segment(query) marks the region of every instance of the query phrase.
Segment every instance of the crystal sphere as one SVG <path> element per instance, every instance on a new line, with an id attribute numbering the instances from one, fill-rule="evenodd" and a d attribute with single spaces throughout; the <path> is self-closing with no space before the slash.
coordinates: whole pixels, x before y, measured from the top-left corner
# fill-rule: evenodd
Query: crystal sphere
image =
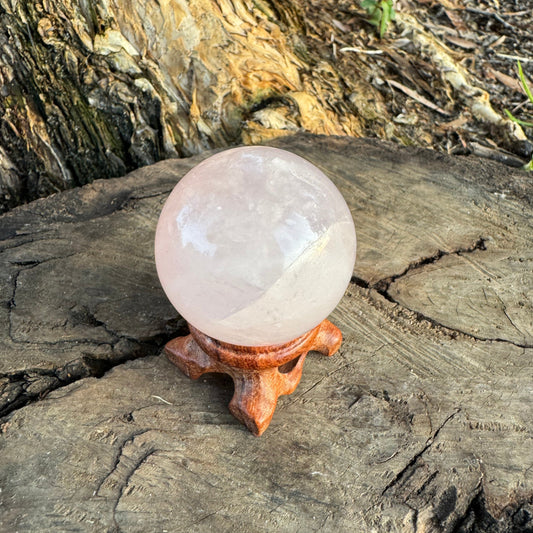
<path id="1" fill-rule="evenodd" d="M 172 191 L 162 210 L 156 231 L 155 256 L 157 271 L 164 291 L 175 308 L 193 326 L 213 338 L 237 345 L 254 346 L 279 344 L 290 341 L 312 329 L 331 313 L 341 298 L 351 278 L 356 252 L 356 236 L 351 213 L 339 190 L 319 169 L 301 157 L 286 151 L 269 147 L 256 146 L 230 149 L 209 157 L 186 174 Z"/>

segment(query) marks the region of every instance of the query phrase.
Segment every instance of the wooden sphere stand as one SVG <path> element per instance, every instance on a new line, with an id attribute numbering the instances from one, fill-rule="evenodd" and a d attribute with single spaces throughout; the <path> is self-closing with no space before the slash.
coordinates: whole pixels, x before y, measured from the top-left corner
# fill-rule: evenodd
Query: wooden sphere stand
<path id="1" fill-rule="evenodd" d="M 190 378 L 195 379 L 208 372 L 226 373 L 232 377 L 235 388 L 233 397 L 229 405 L 230 412 L 247 427 L 254 435 L 259 436 L 266 430 L 273 416 L 279 396 L 290 394 L 295 390 L 301 378 L 304 360 L 309 351 L 317 351 L 330 357 L 338 350 L 342 341 L 342 335 L 339 329 L 326 319 L 320 325 L 305 334 L 287 343 L 269 346 L 239 346 L 216 340 L 204 334 L 189 324 L 190 335 L 174 339 L 166 344 L 165 349 L 168 359 Z"/>

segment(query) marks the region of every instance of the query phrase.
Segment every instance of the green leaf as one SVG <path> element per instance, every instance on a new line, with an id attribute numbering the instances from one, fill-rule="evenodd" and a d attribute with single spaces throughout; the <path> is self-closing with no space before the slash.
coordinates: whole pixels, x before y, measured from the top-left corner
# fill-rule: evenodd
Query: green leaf
<path id="1" fill-rule="evenodd" d="M 367 11 L 368 12 L 373 11 L 377 8 L 377 4 L 376 0 L 362 0 L 361 5 L 361 7 Z"/>
<path id="2" fill-rule="evenodd" d="M 380 38 L 384 36 L 388 26 L 391 21 L 395 20 L 395 11 L 393 5 L 393 0 L 361 0 L 360 5 L 367 12 L 368 18 L 368 22 L 374 26 L 378 27 Z"/>
<path id="3" fill-rule="evenodd" d="M 380 22 L 382 18 L 382 13 L 380 9 L 378 9 L 380 8 L 376 9 L 368 20 L 372 25 L 379 26 Z"/>

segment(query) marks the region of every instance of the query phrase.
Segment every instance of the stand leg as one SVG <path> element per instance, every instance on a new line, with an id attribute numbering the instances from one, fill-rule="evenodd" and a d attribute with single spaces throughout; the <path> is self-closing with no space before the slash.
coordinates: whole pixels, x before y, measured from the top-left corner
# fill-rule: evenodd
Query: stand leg
<path id="1" fill-rule="evenodd" d="M 168 342 L 165 347 L 165 352 L 169 360 L 179 368 L 184 374 L 193 379 L 197 379 L 205 373 L 214 372 L 219 372 L 217 361 L 214 360 L 200 348 L 191 335 L 183 337 L 179 337 Z"/>
<path id="2" fill-rule="evenodd" d="M 176 365 L 188 377 L 196 379 L 205 373 L 212 372 L 226 373 L 232 377 L 235 387 L 235 391 L 229 406 L 231 412 L 239 420 L 256 436 L 261 435 L 269 425 L 274 413 L 279 396 L 293 393 L 301 378 L 304 363 L 307 353 L 312 350 L 331 356 L 337 351 L 342 341 L 342 333 L 330 322 L 325 320 L 317 328 L 317 335 L 311 336 L 309 342 L 295 351 L 293 359 L 282 365 L 259 369 L 251 369 L 244 367 L 231 366 L 218 360 L 215 353 L 205 353 L 191 335 L 174 339 L 165 345 L 165 351 L 170 361 Z M 235 347 L 236 352 L 242 351 L 242 347 Z M 277 347 L 272 347 L 273 353 Z"/>
<path id="3" fill-rule="evenodd" d="M 247 427 L 253 434 L 257 436 L 261 435 L 268 426 L 273 416 L 279 395 L 277 379 L 277 369 L 267 369 L 265 370 L 239 373 L 234 371 L 231 373 L 235 387 L 234 395 L 229 405 L 230 412 Z"/>
<path id="4" fill-rule="evenodd" d="M 325 320 L 320 324 L 318 333 L 310 350 L 315 350 L 327 356 L 331 356 L 337 352 L 342 342 L 342 333 L 337 327 L 328 320 Z"/>

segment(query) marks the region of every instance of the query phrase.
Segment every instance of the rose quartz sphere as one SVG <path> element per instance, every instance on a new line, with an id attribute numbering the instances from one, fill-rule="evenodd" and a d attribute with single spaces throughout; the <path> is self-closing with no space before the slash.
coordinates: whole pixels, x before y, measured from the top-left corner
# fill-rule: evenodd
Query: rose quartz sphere
<path id="1" fill-rule="evenodd" d="M 291 340 L 312 329 L 331 313 L 341 298 L 351 278 L 356 252 L 356 237 L 351 213 L 338 189 L 318 168 L 299 156 L 276 148 L 255 146 L 231 149 L 212 156 L 188 172 L 174 188 L 163 207 L 156 231 L 155 256 L 158 275 L 164 290 L 174 307 L 193 326 L 209 336 L 232 344 L 252 346 L 280 344 Z"/>

